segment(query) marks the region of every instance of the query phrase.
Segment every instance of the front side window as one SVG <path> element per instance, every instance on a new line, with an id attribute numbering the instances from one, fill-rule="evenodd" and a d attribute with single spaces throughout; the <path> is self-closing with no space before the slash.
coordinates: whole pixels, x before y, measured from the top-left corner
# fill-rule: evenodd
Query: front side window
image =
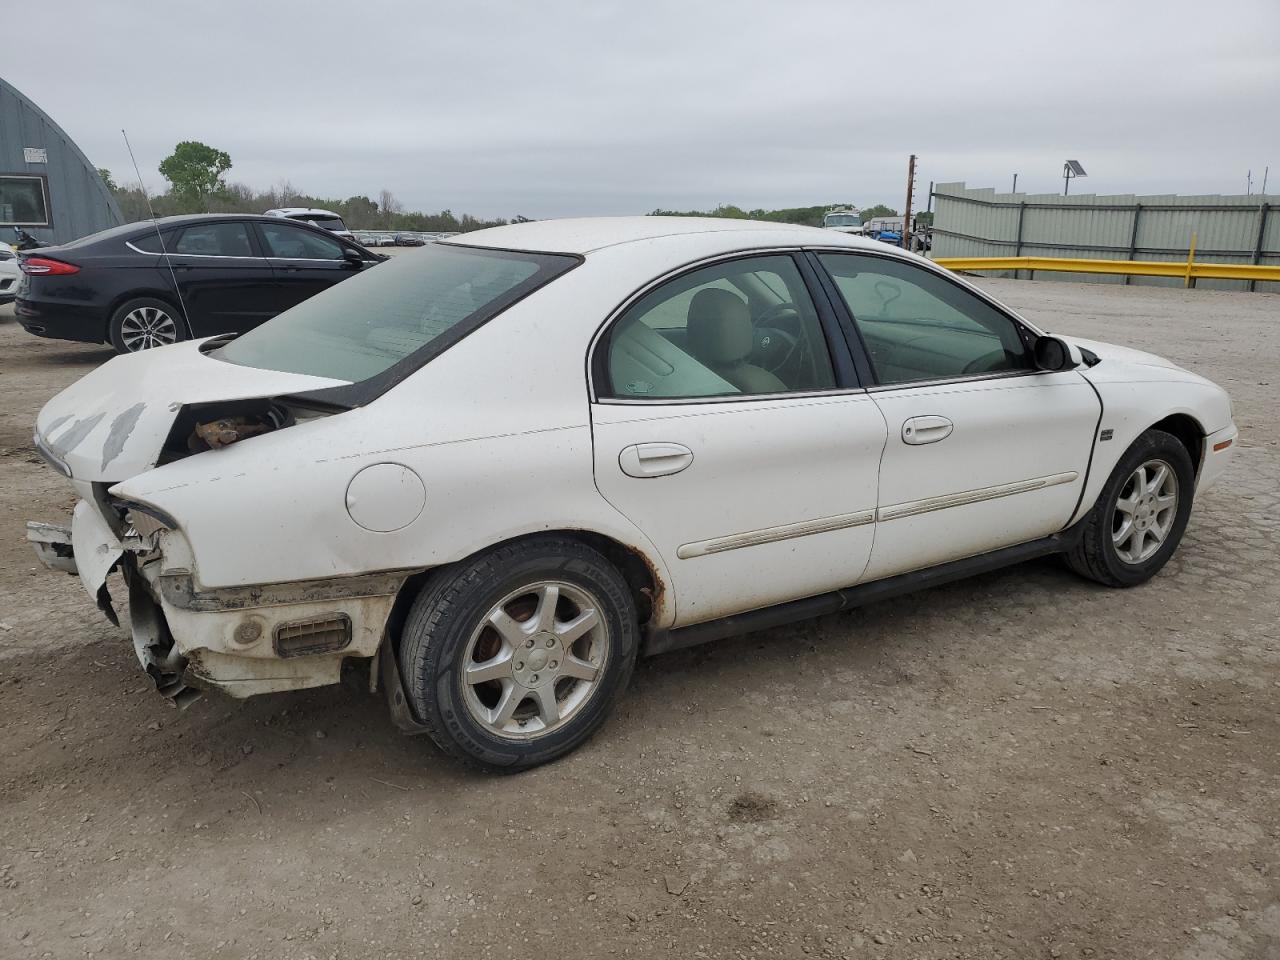
<path id="1" fill-rule="evenodd" d="M 608 353 L 600 395 L 620 399 L 691 398 L 807 392 L 834 388 L 835 377 L 819 317 L 795 263 L 788 255 L 772 255 L 736 260 L 698 269 L 666 283 L 642 297 L 622 315 L 599 347 Z"/>
<path id="2" fill-rule="evenodd" d="M 172 250 L 173 253 L 200 256 L 235 257 L 241 258 L 254 256 L 245 223 L 228 222 L 224 223 L 201 224 L 189 227 L 183 230 Z"/>
<path id="3" fill-rule="evenodd" d="M 512 252 L 434 244 L 417 254 L 373 266 L 288 310 L 213 352 L 218 358 L 241 365 L 360 382 L 377 376 L 402 363 L 425 362 L 524 296 L 576 265 L 577 259 L 562 255 Z"/>
<path id="4" fill-rule="evenodd" d="M 0 175 L 0 224 L 16 226 L 50 226 L 45 180 L 42 176 L 21 175 Z"/>
<path id="5" fill-rule="evenodd" d="M 868 350 L 879 384 L 890 385 L 1032 369 L 1034 362 L 1015 322 L 979 297 L 933 271 L 895 259 L 865 255 L 824 253 L 820 255 L 849 309 Z"/>
<path id="6" fill-rule="evenodd" d="M 259 226 L 266 248 L 266 256 L 274 258 L 287 259 L 342 260 L 344 256 L 342 245 L 335 239 L 313 231 L 283 223 L 260 222 Z"/>

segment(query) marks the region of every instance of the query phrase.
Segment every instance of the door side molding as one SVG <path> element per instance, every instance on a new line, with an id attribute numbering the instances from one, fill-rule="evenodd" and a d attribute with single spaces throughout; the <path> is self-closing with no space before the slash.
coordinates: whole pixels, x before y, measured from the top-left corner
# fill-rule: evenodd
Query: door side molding
<path id="1" fill-rule="evenodd" d="M 1073 482 L 1080 476 L 1075 470 L 1056 474 L 965 491 L 919 500 L 900 503 L 879 508 L 877 512 L 877 519 L 881 522 L 994 499 Z"/>
<path id="2" fill-rule="evenodd" d="M 760 529 L 681 545 L 675 553 L 679 559 L 688 559 L 718 553 L 743 547 L 771 543 L 789 539 L 850 528 L 873 523 L 875 519 L 875 510 L 868 510 Z"/>

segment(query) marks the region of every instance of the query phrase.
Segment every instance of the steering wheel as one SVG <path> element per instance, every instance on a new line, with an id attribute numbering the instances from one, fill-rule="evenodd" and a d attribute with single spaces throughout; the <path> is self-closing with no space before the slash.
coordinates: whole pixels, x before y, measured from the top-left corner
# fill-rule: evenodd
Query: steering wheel
<path id="1" fill-rule="evenodd" d="M 1007 365 L 1007 356 L 1004 349 L 997 349 L 978 357 L 971 361 L 963 367 L 962 373 L 966 375 L 1005 369 Z"/>
<path id="2" fill-rule="evenodd" d="M 798 329 L 800 318 L 799 312 L 792 303 L 784 302 L 769 308 L 755 323 L 753 354 L 761 360 L 761 366 L 777 376 L 792 360 L 800 344 L 799 338 L 778 324 L 795 324 Z"/>

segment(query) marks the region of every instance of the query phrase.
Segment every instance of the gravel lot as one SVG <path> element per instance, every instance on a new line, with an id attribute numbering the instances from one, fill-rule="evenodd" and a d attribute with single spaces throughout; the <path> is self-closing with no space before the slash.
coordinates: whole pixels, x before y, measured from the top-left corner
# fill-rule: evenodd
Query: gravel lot
<path id="1" fill-rule="evenodd" d="M 1184 545 L 1164 573 L 1145 587 L 1118 593 L 1078 580 L 1050 559 L 853 612 L 642 662 L 622 707 L 588 747 L 551 767 L 504 779 L 467 773 L 444 761 L 429 743 L 394 734 L 377 699 L 342 688 L 235 703 L 210 697 L 180 715 L 150 690 L 124 634 L 105 623 L 74 580 L 40 570 L 22 537 L 25 518 L 61 519 L 73 504 L 69 488 L 31 450 L 32 418 L 50 395 L 110 356 L 108 350 L 32 339 L 0 307 L 0 958 L 115 956 L 270 958 L 594 956 L 943 958 L 1110 957 L 1190 960 L 1280 958 L 1280 296 L 1042 282 L 984 281 L 989 290 L 1051 329 L 1155 350 L 1229 388 L 1243 437 L 1228 475 L 1198 503 Z"/>

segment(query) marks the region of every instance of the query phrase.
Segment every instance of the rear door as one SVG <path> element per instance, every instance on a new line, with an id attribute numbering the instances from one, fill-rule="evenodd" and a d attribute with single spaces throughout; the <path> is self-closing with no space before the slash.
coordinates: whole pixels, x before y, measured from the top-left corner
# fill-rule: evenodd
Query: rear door
<path id="1" fill-rule="evenodd" d="M 1031 347 L 1036 334 L 1002 309 L 936 270 L 899 257 L 825 252 L 817 256 L 848 309 L 855 334 L 864 345 L 874 382 L 869 391 L 886 422 L 888 435 L 880 471 L 875 544 L 866 577 L 876 579 L 982 553 L 1049 535 L 1066 526 L 1081 495 L 1102 407 L 1096 393 L 1077 371 L 1040 372 L 1033 365 Z"/>
<path id="2" fill-rule="evenodd" d="M 345 259 L 344 246 L 337 238 L 318 230 L 302 227 L 284 220 L 277 221 L 255 221 L 265 255 L 272 267 L 276 285 L 276 312 L 281 312 L 353 275 L 357 268 Z"/>
<path id="3" fill-rule="evenodd" d="M 166 243 L 173 272 L 194 336 L 198 337 L 230 332 L 243 332 L 259 324 L 273 315 L 274 277 L 269 263 L 259 255 L 246 221 L 222 221 L 191 224 L 181 229 Z"/>
<path id="4" fill-rule="evenodd" d="M 671 578 L 678 626 L 826 592 L 858 581 L 871 553 L 878 463 L 885 440 L 884 418 L 856 380 L 848 350 L 826 298 L 805 281 L 808 265 L 787 252 L 744 257 L 699 267 L 656 286 L 618 316 L 597 344 L 593 358 L 592 416 L 597 487 L 604 497 L 641 529 L 662 552 Z"/>

